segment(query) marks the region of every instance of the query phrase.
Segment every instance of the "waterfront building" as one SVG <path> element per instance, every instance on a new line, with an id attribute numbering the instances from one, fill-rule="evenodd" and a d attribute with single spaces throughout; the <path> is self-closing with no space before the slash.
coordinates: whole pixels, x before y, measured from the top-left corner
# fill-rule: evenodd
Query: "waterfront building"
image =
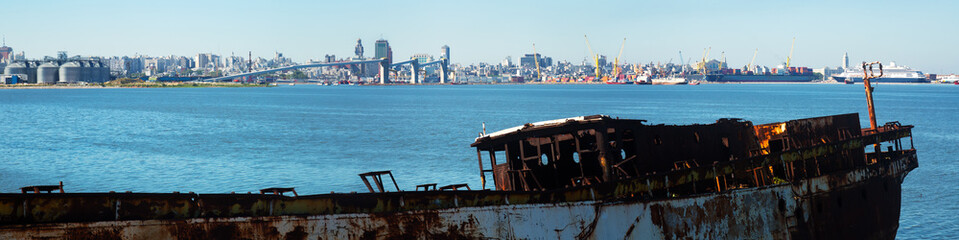
<path id="1" fill-rule="evenodd" d="M 361 42 L 361 39 L 358 39 L 356 44 L 354 53 L 357 58 L 363 58 L 364 49 Z"/>
<path id="2" fill-rule="evenodd" d="M 717 60 L 718 59 L 713 59 L 706 62 L 705 66 L 707 70 L 712 71 L 724 69 L 727 69 L 727 66 L 725 62 Z"/>
<path id="3" fill-rule="evenodd" d="M 441 57 L 447 59 L 447 63 L 451 62 L 450 61 L 450 49 L 448 45 L 445 45 L 441 47 L 441 53 L 442 53 Z"/>
<path id="4" fill-rule="evenodd" d="M 392 63 L 391 52 L 390 46 L 388 41 L 384 39 L 380 39 L 375 42 L 375 58 L 377 59 L 386 58 L 388 62 L 388 63 Z"/>
<path id="5" fill-rule="evenodd" d="M 552 59 L 549 57 L 544 57 L 538 53 L 536 54 L 525 54 L 525 56 L 520 58 L 520 66 L 524 68 L 536 68 L 537 60 L 540 68 L 544 68 L 548 67 L 552 65 Z"/>
<path id="6" fill-rule="evenodd" d="M 275 54 L 274 59 L 273 59 L 271 64 L 269 64 L 269 67 L 277 67 L 293 65 L 293 63 L 291 59 L 284 57 L 282 53 L 278 52 L 275 52 Z"/>
<path id="7" fill-rule="evenodd" d="M 431 55 L 423 53 L 419 54 L 415 54 L 414 53 L 413 58 L 417 60 L 417 63 L 422 64 L 427 63 L 433 61 L 433 57 Z"/>
<path id="8" fill-rule="evenodd" d="M 834 80 L 832 77 L 833 75 L 840 74 L 844 72 L 844 68 L 838 67 L 840 68 L 834 68 L 824 67 L 822 68 L 817 68 L 812 70 L 814 74 L 815 73 L 821 74 L 823 77 L 819 79 L 823 81 L 828 80 Z"/>
<path id="9" fill-rule="evenodd" d="M 146 76 L 151 76 L 157 74 L 155 73 L 163 72 L 163 68 L 158 58 L 148 57 L 143 59 L 144 72 Z"/>
<path id="10" fill-rule="evenodd" d="M 194 60 L 188 57 L 183 56 L 179 56 L 181 57 L 177 58 L 176 65 L 178 69 L 183 70 L 190 69 L 194 68 L 195 64 Z"/>
<path id="11" fill-rule="evenodd" d="M 125 56 L 121 57 L 113 57 L 108 60 L 108 64 L 110 71 L 118 73 L 122 75 L 135 74 L 143 72 L 143 62 L 141 58 L 137 57 L 132 58 Z"/>
<path id="12" fill-rule="evenodd" d="M 9 63 L 12 59 L 11 60 L 11 56 L 13 53 L 13 48 L 10 47 L 5 45 L 5 38 L 1 47 L 0 45 L 0 62 L 7 63 Z"/>
<path id="13" fill-rule="evenodd" d="M 211 53 L 198 53 L 196 59 L 196 64 L 195 68 L 199 70 L 200 69 L 206 69 L 211 70 L 215 69 L 220 66 L 219 61 L 219 56 Z"/>
<path id="14" fill-rule="evenodd" d="M 846 53 L 844 53 L 841 68 L 844 69 L 848 69 L 849 67 L 849 63 L 848 54 Z"/>
<path id="15" fill-rule="evenodd" d="M 26 59 L 24 51 L 20 51 L 22 52 L 15 54 L 10 57 L 9 61 L 23 60 L 27 60 Z M 12 53 L 12 48 L 11 51 Z"/>

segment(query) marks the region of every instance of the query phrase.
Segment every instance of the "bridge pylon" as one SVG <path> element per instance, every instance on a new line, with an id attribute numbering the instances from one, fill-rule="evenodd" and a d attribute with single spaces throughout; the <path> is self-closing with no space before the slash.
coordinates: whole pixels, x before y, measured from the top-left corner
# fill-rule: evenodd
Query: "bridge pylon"
<path id="1" fill-rule="evenodd" d="M 379 77 L 379 83 L 382 84 L 386 84 L 390 82 L 389 77 L 390 62 L 389 64 L 386 59 L 383 59 L 383 61 L 379 62 L 379 72 L 380 76 Z"/>
<path id="2" fill-rule="evenodd" d="M 420 66 L 418 65 L 420 65 L 417 61 L 413 61 L 412 63 L 411 61 L 411 73 L 410 84 L 417 84 L 417 80 L 419 73 L 418 73 Z"/>
<path id="3" fill-rule="evenodd" d="M 443 63 L 439 65 L 441 65 L 440 70 L 440 76 L 439 80 L 441 84 L 445 84 L 447 82 L 448 68 L 448 59 L 443 59 Z"/>

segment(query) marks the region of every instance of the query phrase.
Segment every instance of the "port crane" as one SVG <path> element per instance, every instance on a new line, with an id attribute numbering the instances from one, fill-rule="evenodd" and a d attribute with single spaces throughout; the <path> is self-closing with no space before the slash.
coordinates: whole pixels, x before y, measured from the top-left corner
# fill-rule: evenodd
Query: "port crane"
<path id="1" fill-rule="evenodd" d="M 595 64 L 595 76 L 596 78 L 600 78 L 601 76 L 601 72 L 599 64 L 599 55 L 596 54 L 592 51 L 591 46 L 591 45 L 588 40 L 588 38 L 584 33 L 584 38 L 585 38 L 588 49 L 589 50 L 591 55 L 593 56 Z"/>
<path id="2" fill-rule="evenodd" d="M 536 51 L 535 44 L 534 42 L 533 44 L 534 62 L 536 67 L 537 75 L 537 80 L 538 80 L 542 81 L 542 77 L 540 69 L 540 66 L 538 61 L 539 57 Z"/>
<path id="3" fill-rule="evenodd" d="M 614 60 L 614 64 L 613 66 L 614 70 L 613 77 L 614 80 L 617 80 L 619 75 L 621 71 L 621 68 L 619 68 L 618 61 L 621 57 L 625 46 L 626 38 L 624 37 L 620 50 L 617 56 Z"/>
<path id="4" fill-rule="evenodd" d="M 683 59 L 682 53 L 683 52 L 679 51 L 679 59 L 681 66 L 680 71 L 682 75 L 685 75 L 685 62 L 681 60 Z"/>
<path id="5" fill-rule="evenodd" d="M 789 56 L 787 57 L 784 71 L 788 72 L 791 61 L 791 59 L 793 52 L 796 38 L 794 36 L 790 50 Z"/>
<path id="6" fill-rule="evenodd" d="M 749 71 L 749 70 L 753 65 L 755 59 L 758 52 L 758 48 L 754 51 L 754 55 L 753 55 L 751 60 L 750 60 L 749 64 L 744 67 L 744 71 Z"/>
<path id="7" fill-rule="evenodd" d="M 726 63 L 725 52 L 723 51 L 721 52 L 722 66 L 721 64 L 720 69 L 724 69 L 726 65 Z"/>
<path id="8" fill-rule="evenodd" d="M 703 75 L 707 74 L 706 63 L 706 59 L 707 59 L 709 55 L 709 51 L 711 50 L 711 47 L 707 48 L 704 48 L 704 52 L 703 57 L 700 63 L 699 64 L 698 69 Z"/>

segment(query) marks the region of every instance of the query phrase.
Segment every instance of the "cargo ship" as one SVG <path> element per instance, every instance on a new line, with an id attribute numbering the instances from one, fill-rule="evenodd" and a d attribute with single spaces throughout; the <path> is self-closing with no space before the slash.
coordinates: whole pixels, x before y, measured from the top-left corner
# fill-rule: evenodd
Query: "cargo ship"
<path id="1" fill-rule="evenodd" d="M 874 80 L 875 82 L 884 83 L 928 83 L 929 81 L 921 71 L 915 70 L 905 66 L 899 66 L 894 62 L 890 62 L 888 66 L 883 69 L 885 73 L 884 76 Z M 840 82 L 854 82 L 861 83 L 863 76 L 863 69 L 861 68 L 847 68 L 843 73 L 832 75 L 832 78 Z"/>
<path id="2" fill-rule="evenodd" d="M 767 82 L 774 83 L 805 82 L 810 82 L 816 79 L 811 68 L 805 67 L 789 67 L 788 71 L 777 68 L 772 68 L 770 73 L 755 73 L 752 71 L 744 71 L 740 69 L 724 69 L 718 74 L 706 74 L 706 81 L 712 82 L 731 83 L 760 83 Z"/>
<path id="3" fill-rule="evenodd" d="M 599 114 L 525 124 L 488 134 L 484 131 L 469 145 L 475 149 L 481 186 L 421 184 L 411 191 L 402 191 L 389 170 L 359 174 L 369 192 L 300 195 L 292 188 L 267 188 L 255 193 L 202 194 L 190 193 L 65 193 L 63 185 L 27 186 L 19 193 L 0 194 L 0 239 L 540 239 L 544 238 L 577 239 L 895 239 L 899 221 L 902 180 L 919 165 L 911 134 L 913 126 L 892 122 L 877 127 L 872 108 L 869 128 L 861 128 L 858 113 L 800 119 L 758 125 L 739 119 L 720 119 L 713 123 L 685 125 L 647 124 L 645 120 L 615 118 Z"/>

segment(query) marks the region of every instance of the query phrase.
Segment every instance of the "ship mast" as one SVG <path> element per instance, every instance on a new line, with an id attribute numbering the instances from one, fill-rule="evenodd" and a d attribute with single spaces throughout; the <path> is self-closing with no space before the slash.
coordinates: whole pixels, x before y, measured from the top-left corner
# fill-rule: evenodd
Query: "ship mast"
<path id="1" fill-rule="evenodd" d="M 871 130 L 876 132 L 877 128 L 877 124 L 872 93 L 874 90 L 870 83 L 870 79 L 874 79 L 882 77 L 883 74 L 882 65 L 879 61 L 869 63 L 863 62 L 862 66 L 864 74 L 863 77 L 863 81 L 865 88 L 867 100 L 867 104 L 869 116 Z M 880 73 L 878 76 L 874 75 L 872 67 L 874 65 L 878 65 Z"/>

